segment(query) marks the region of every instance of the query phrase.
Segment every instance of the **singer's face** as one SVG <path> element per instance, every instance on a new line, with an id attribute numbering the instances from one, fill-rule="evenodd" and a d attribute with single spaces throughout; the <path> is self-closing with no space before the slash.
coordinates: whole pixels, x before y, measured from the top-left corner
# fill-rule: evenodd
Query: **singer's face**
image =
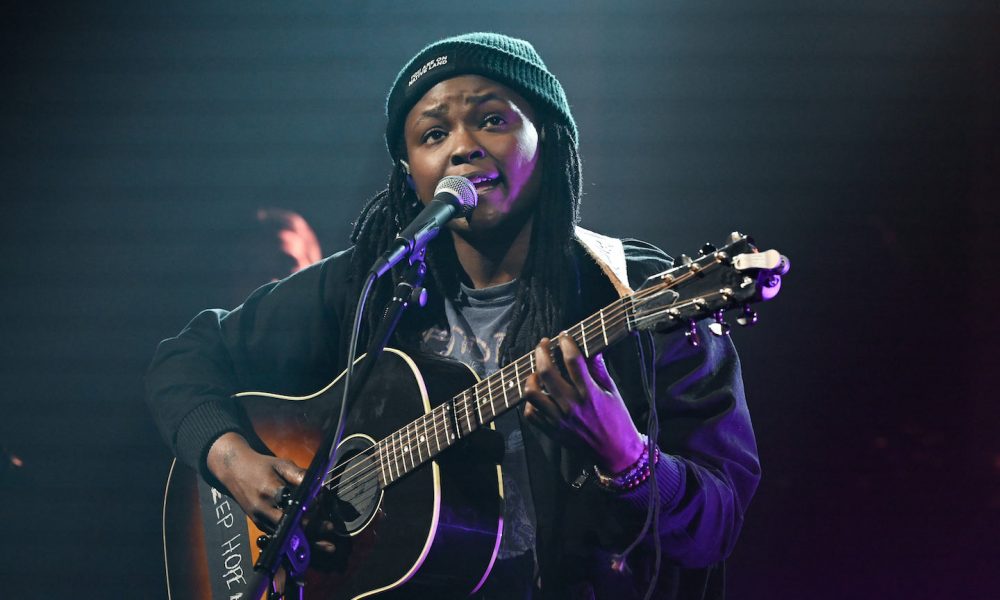
<path id="1" fill-rule="evenodd" d="M 510 88 L 484 77 L 469 75 L 445 80 L 432 87 L 409 112 L 404 127 L 404 136 L 414 187 L 422 202 L 429 203 L 440 179 L 449 175 L 467 176 L 475 185 L 478 193 L 478 205 L 469 220 L 455 219 L 448 224 L 455 232 L 470 234 L 496 232 L 499 225 L 522 225 L 537 197 L 541 179 L 539 135 L 534 111 L 525 99 Z"/>

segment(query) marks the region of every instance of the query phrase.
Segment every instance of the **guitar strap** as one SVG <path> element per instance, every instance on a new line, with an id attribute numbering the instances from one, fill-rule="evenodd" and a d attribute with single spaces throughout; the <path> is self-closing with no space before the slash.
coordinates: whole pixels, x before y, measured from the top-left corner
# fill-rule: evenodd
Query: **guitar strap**
<path id="1" fill-rule="evenodd" d="M 235 501 L 204 482 L 202 478 L 198 477 L 198 491 L 200 498 L 200 509 L 205 541 L 212 600 L 249 600 L 248 578 L 253 572 L 253 562 L 250 535 L 247 516 Z"/>
<path id="2" fill-rule="evenodd" d="M 621 240 L 602 235 L 578 226 L 575 229 L 575 237 L 594 260 L 611 282 L 620 297 L 630 296 L 633 292 L 628 283 L 628 276 L 624 250 Z"/>

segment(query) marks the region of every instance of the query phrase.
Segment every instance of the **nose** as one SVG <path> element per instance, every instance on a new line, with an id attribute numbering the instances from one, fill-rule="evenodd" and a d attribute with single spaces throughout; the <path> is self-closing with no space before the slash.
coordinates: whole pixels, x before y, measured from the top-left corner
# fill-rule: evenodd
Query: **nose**
<path id="1" fill-rule="evenodd" d="M 464 128 L 452 132 L 450 136 L 454 144 L 452 149 L 451 164 L 456 165 L 465 164 L 484 157 L 486 153 L 474 135 Z"/>

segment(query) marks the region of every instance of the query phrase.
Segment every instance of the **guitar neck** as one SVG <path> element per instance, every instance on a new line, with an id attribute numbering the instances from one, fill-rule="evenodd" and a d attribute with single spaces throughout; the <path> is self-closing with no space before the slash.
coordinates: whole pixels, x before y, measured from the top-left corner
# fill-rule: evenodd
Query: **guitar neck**
<path id="1" fill-rule="evenodd" d="M 382 440 L 376 445 L 374 457 L 377 461 L 382 486 L 391 484 L 422 464 L 432 459 L 467 435 L 487 425 L 522 401 L 526 379 L 536 370 L 534 353 L 530 352 L 516 360 Z M 633 330 L 633 295 L 616 301 L 567 330 L 584 355 L 589 358 L 625 337 Z M 551 354 L 555 356 L 556 344 L 554 340 L 549 345 Z"/>

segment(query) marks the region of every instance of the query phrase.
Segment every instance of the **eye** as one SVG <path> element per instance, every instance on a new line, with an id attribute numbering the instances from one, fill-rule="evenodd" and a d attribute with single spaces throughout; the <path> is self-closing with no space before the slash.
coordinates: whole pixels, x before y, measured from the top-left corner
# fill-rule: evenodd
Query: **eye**
<path id="1" fill-rule="evenodd" d="M 435 128 L 427 131 L 428 132 L 424 133 L 420 140 L 422 144 L 432 143 L 440 140 L 444 138 L 446 134 L 443 130 Z"/>
<path id="2" fill-rule="evenodd" d="M 483 126 L 490 127 L 499 127 L 503 125 L 507 122 L 500 114 L 493 113 L 486 116 L 483 120 Z"/>

